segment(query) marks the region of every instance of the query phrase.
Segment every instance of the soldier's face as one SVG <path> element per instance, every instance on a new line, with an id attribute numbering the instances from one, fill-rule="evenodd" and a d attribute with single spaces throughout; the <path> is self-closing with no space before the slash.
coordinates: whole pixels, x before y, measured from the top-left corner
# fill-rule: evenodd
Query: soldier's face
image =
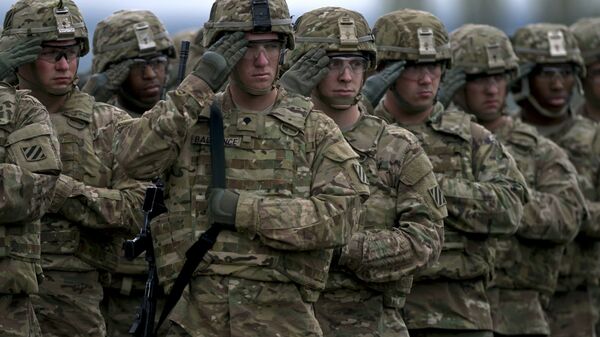
<path id="1" fill-rule="evenodd" d="M 339 102 L 345 108 L 349 107 L 348 102 L 354 102 L 355 97 L 359 94 L 362 86 L 366 69 L 368 64 L 366 59 L 360 55 L 335 55 L 329 54 L 330 62 L 328 66 L 329 70 L 328 74 L 321 81 L 315 89 L 318 90 L 321 97 L 325 97 L 330 102 Z"/>
<path id="2" fill-rule="evenodd" d="M 161 94 L 166 78 L 168 59 L 165 55 L 155 55 L 155 56 L 142 59 L 135 59 L 136 61 L 131 67 L 129 75 L 123 83 L 123 89 L 134 98 L 143 103 L 151 106 L 160 100 Z"/>
<path id="3" fill-rule="evenodd" d="M 545 109 L 556 112 L 561 111 L 569 101 L 575 82 L 575 71 L 572 65 L 566 63 L 564 64 L 546 64 L 538 66 L 534 69 L 529 77 L 529 81 L 531 94 L 538 102 Z"/>
<path id="4" fill-rule="evenodd" d="M 438 62 L 433 63 L 422 63 L 408 64 L 396 81 L 396 88 L 397 94 L 401 96 L 407 103 L 414 107 L 414 111 L 426 110 L 434 104 L 436 94 L 440 83 L 442 72 L 442 65 Z"/>
<path id="5" fill-rule="evenodd" d="M 38 57 L 34 62 L 24 65 L 19 68 L 19 74 L 26 82 L 19 84 L 24 88 L 35 89 L 43 88 L 46 92 L 57 95 L 62 95 L 70 91 L 77 72 L 78 64 L 79 43 L 75 40 L 67 40 L 65 41 L 47 41 L 42 44 L 43 49 Z"/>
<path id="6" fill-rule="evenodd" d="M 585 79 L 583 83 L 586 101 L 594 107 L 600 108 L 600 59 L 587 66 L 587 74 Z"/>
<path id="7" fill-rule="evenodd" d="M 245 37 L 249 42 L 247 51 L 242 58 L 236 65 L 233 71 L 236 72 L 236 77 L 242 84 L 251 89 L 258 90 L 262 90 L 270 88 L 275 80 L 278 71 L 279 59 L 282 47 L 282 43 L 278 38 L 277 33 L 246 33 Z"/>
<path id="8" fill-rule="evenodd" d="M 464 88 L 465 92 L 465 101 L 468 108 L 480 121 L 492 121 L 499 117 L 503 108 L 507 91 L 508 77 L 504 74 L 497 74 L 495 75 L 487 75 L 468 78 Z"/>

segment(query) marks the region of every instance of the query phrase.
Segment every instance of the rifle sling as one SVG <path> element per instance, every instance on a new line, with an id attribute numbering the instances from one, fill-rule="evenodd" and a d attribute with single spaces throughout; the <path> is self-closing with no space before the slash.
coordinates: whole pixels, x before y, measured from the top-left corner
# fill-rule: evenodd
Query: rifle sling
<path id="1" fill-rule="evenodd" d="M 217 224 L 212 224 L 186 252 L 186 259 L 184 265 L 179 273 L 167 298 L 159 320 L 154 333 L 157 334 L 158 330 L 179 300 L 185 288 L 191 279 L 194 272 L 203 258 L 207 251 L 211 249 L 216 241 L 222 227 Z M 210 115 L 209 126 L 212 174 L 212 187 L 226 188 L 225 164 L 224 143 L 224 131 L 222 115 L 220 110 L 217 106 L 216 99 L 210 107 Z"/>

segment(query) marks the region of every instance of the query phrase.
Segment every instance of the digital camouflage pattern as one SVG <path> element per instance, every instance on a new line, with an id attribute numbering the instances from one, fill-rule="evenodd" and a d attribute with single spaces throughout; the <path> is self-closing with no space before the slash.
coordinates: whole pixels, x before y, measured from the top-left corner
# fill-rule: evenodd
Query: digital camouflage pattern
<path id="1" fill-rule="evenodd" d="M 251 32 L 256 31 L 253 25 L 253 15 L 252 4 L 253 0 L 222 0 L 214 2 L 211 10 L 209 19 L 204 25 L 204 37 L 203 44 L 205 48 L 211 45 L 215 42 L 226 32 L 234 32 L 238 31 Z M 282 34 L 286 39 L 286 47 L 289 49 L 294 49 L 294 38 L 291 17 L 285 0 L 267 0 L 270 17 L 270 27 L 267 31 Z"/>
<path id="2" fill-rule="evenodd" d="M 121 247 L 124 237 L 130 238 L 140 231 L 142 217 L 140 209 L 144 191 L 144 184 L 127 177 L 123 169 L 114 159 L 113 146 L 117 123 L 131 118 L 125 112 L 107 104 L 98 103 L 90 96 L 73 88 L 59 112 L 51 114 L 52 125 L 59 139 L 63 172 L 59 179 L 50 211 L 42 219 L 42 264 L 48 280 L 41 285 L 39 296 L 35 298 L 34 303 L 42 329 L 47 336 L 62 336 L 105 335 L 104 321 L 100 313 L 99 303 L 102 298 L 102 290 L 97 271 L 116 271 L 121 254 Z"/>
<path id="3" fill-rule="evenodd" d="M 81 41 L 81 49 L 80 56 L 86 55 L 89 51 L 89 45 L 88 32 L 82 15 L 79 9 L 72 0 L 20 0 L 13 4 L 11 8 L 6 14 L 3 27 L 2 36 L 15 36 L 20 38 L 33 37 L 40 37 L 45 41 L 64 40 L 77 39 Z M 61 2 L 64 6 L 62 9 L 66 14 L 59 16 L 62 20 L 59 26 L 55 12 Z"/>
<path id="4" fill-rule="evenodd" d="M 307 12 L 298 18 L 294 25 L 295 29 L 295 38 L 296 48 L 290 52 L 289 61 L 294 64 L 302 55 L 313 49 L 322 48 L 329 52 L 336 52 L 340 53 L 349 52 L 362 52 L 369 60 L 369 69 L 374 69 L 376 65 L 376 57 L 377 51 L 373 36 L 366 20 L 362 14 L 354 11 L 338 7 L 324 7 Z"/>
<path id="5" fill-rule="evenodd" d="M 160 54 L 164 54 L 171 58 L 175 58 L 175 50 L 174 45 L 164 25 L 154 13 L 146 10 L 120 10 L 99 22 L 96 27 L 94 34 L 93 47 L 92 73 L 104 72 L 110 64 L 118 63 L 127 59 L 138 58 Z"/>
<path id="6" fill-rule="evenodd" d="M 356 154 L 346 142 L 334 122 L 323 114 L 313 110 L 312 103 L 306 98 L 289 94 L 280 88 L 271 112 L 241 111 L 234 107 L 228 90 L 215 98 L 206 84 L 195 76 L 188 76 L 178 89 L 140 118 L 125 126 L 116 149 L 119 160 L 131 176 L 143 179 L 162 174 L 166 175 L 166 203 L 169 213 L 158 217 L 152 222 L 159 278 L 167 287 L 181 268 L 187 250 L 208 227 L 206 192 L 211 182 L 210 147 L 208 120 L 210 102 L 216 98 L 224 117 L 226 186 L 239 193 L 235 227 L 238 232 L 222 231 L 215 245 L 198 268 L 189 289 L 205 288 L 208 274 L 226 276 L 224 283 L 238 280 L 269 281 L 274 287 L 295 284 L 305 302 L 314 302 L 325 285 L 333 248 L 347 243 L 359 220 L 361 197 L 368 196 L 368 187 L 359 175 L 361 171 Z M 170 318 L 191 334 L 196 329 L 212 329 L 223 323 L 211 320 L 191 321 L 188 316 L 174 315 Z M 284 326 L 290 325 L 288 330 L 273 330 L 284 335 L 292 330 L 294 320 L 315 320 L 313 315 L 296 314 L 293 318 L 280 315 L 281 306 L 268 310 Z M 204 296 L 194 293 L 191 302 L 180 302 L 180 312 L 212 311 Z M 254 322 L 254 317 L 246 317 L 241 321 L 230 320 L 231 333 L 247 322 Z M 237 306 L 233 300 L 229 306 L 232 310 Z"/>
<path id="7" fill-rule="evenodd" d="M 585 199 L 578 186 L 577 172 L 565 152 L 553 142 L 539 134 L 535 128 L 518 120 L 511 120 L 493 133 L 504 144 L 515 160 L 529 187 L 529 201 L 525 206 L 520 226 L 515 236 L 498 239 L 493 287 L 488 290 L 494 323 L 494 331 L 506 335 L 520 335 L 529 334 L 550 335 L 549 322 L 544 312 L 544 308 L 548 308 L 550 298 L 556 289 L 560 265 L 565 247 L 576 235 L 582 222 L 586 217 Z"/>
<path id="8" fill-rule="evenodd" d="M 0 267 L 2 271 L 0 275 L 0 335 L 5 336 L 41 336 L 39 327 L 29 295 L 38 292 L 38 279 L 42 277 L 40 254 L 40 218 L 50 207 L 55 185 L 62 168 L 59 155 L 59 145 L 55 134 L 52 129 L 48 113 L 41 103 L 24 91 L 17 90 L 4 84 L 0 84 L 0 163 L 0 175 L 2 182 L 0 186 Z"/>
<path id="9" fill-rule="evenodd" d="M 444 61 L 449 67 L 451 63 L 451 53 L 448 34 L 444 25 L 437 17 L 428 12 L 410 9 L 403 9 L 397 11 L 391 12 L 384 15 L 377 19 L 373 28 L 378 54 L 378 62 L 403 60 L 421 62 L 427 62 Z"/>
<path id="10" fill-rule="evenodd" d="M 598 32 L 600 29 L 600 17 L 591 17 L 589 18 L 583 18 L 572 24 L 569 28 L 577 41 L 584 63 L 587 65 L 599 60 L 600 54 L 600 36 Z"/>
<path id="11" fill-rule="evenodd" d="M 345 138 L 361 158 L 362 165 L 369 182 L 371 195 L 365 203 L 360 229 L 343 249 L 337 265 L 332 266 L 326 288 L 315 305 L 316 314 L 325 336 L 408 336 L 408 331 L 402 318 L 401 311 L 412 283 L 412 274 L 429 266 L 437 260 L 443 241 L 443 219 L 447 214 L 442 194 L 436 195 L 439 189 L 428 158 L 415 137 L 405 129 L 387 124 L 377 117 L 361 114 L 360 118 L 350 130 L 344 131 Z"/>
<path id="12" fill-rule="evenodd" d="M 416 135 L 432 163 L 434 172 L 447 201 L 448 216 L 445 220 L 445 240 L 439 260 L 433 266 L 418 274 L 418 278 L 409 295 L 404 310 L 404 317 L 409 329 L 492 330 L 492 322 L 489 303 L 485 293 L 486 286 L 492 278 L 494 269 L 495 241 L 498 236 L 513 234 L 517 230 L 523 211 L 523 203 L 528 200 L 527 186 L 513 159 L 493 135 L 481 126 L 471 121 L 471 117 L 460 111 L 454 110 L 445 111 L 441 104 L 437 102 L 427 122 L 419 125 L 401 125 Z M 374 113 L 391 122 L 395 122 L 381 101 Z"/>
<path id="13" fill-rule="evenodd" d="M 511 38 L 513 47 L 521 63 L 529 62 L 534 64 L 547 63 L 573 63 L 582 77 L 585 73 L 585 66 L 576 39 L 567 26 L 559 24 L 541 23 L 527 25 L 518 29 Z"/>
<path id="14" fill-rule="evenodd" d="M 514 52 L 510 41 L 506 34 L 497 28 L 487 25 L 471 24 L 467 24 L 458 28 L 450 33 L 450 40 L 452 51 L 453 64 L 455 68 L 463 70 L 467 74 L 471 75 L 476 74 L 490 74 L 507 73 L 512 78 L 516 78 L 519 66 L 517 57 Z"/>

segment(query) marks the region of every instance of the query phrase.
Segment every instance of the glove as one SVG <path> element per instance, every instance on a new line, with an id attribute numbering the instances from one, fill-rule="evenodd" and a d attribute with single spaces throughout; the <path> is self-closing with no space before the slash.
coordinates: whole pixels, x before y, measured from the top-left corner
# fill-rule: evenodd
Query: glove
<path id="1" fill-rule="evenodd" d="M 328 67 L 329 59 L 324 49 L 319 48 L 311 50 L 305 54 L 284 73 L 279 82 L 287 91 L 309 97 L 313 88 L 317 86 L 320 81 L 327 75 L 329 71 Z"/>
<path id="2" fill-rule="evenodd" d="M 393 63 L 382 71 L 368 78 L 363 86 L 361 93 L 364 99 L 365 99 L 375 108 L 388 89 L 400 75 L 404 69 L 406 62 L 404 61 L 399 61 Z"/>
<path id="3" fill-rule="evenodd" d="M 238 204 L 239 194 L 228 189 L 218 188 L 213 188 L 209 190 L 208 203 L 208 213 L 209 223 L 218 225 L 227 230 L 236 231 L 235 224 L 237 204 Z"/>
<path id="4" fill-rule="evenodd" d="M 11 43 L 9 48 L 4 50 L 0 51 L 0 80 L 11 74 L 18 66 L 35 61 L 42 49 L 41 44 L 42 40 L 39 38 L 32 38 L 24 41 L 22 40 L 18 40 L 13 43 Z M 4 44 L 9 44 L 6 40 Z"/>
<path id="5" fill-rule="evenodd" d="M 452 100 L 457 90 L 466 84 L 466 75 L 462 69 L 456 68 L 452 68 L 445 74 L 443 82 L 440 85 L 437 95 L 437 100 L 442 103 L 444 107 L 448 107 Z"/>
<path id="6" fill-rule="evenodd" d="M 194 75 L 201 79 L 215 92 L 225 83 L 232 69 L 244 55 L 247 49 L 248 42 L 244 37 L 244 32 L 234 32 L 236 33 L 226 35 L 222 37 L 209 48 L 202 56 L 196 64 L 192 73 Z"/>
<path id="7" fill-rule="evenodd" d="M 101 73 L 93 74 L 81 90 L 87 93 L 95 98 L 96 101 L 101 102 L 107 102 L 121 86 L 122 84 L 129 75 L 131 67 L 135 62 L 131 58 L 116 64 L 112 64 L 107 70 Z"/>

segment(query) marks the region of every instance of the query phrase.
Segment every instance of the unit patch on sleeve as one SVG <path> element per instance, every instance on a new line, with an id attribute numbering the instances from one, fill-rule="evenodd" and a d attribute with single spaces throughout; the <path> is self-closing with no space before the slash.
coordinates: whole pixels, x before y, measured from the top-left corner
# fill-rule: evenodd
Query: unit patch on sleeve
<path id="1" fill-rule="evenodd" d="M 31 146 L 25 146 L 21 147 L 21 150 L 24 156 L 27 161 L 32 162 L 38 161 L 46 159 L 46 155 L 45 155 L 41 146 L 39 145 L 33 145 Z"/>
<path id="2" fill-rule="evenodd" d="M 440 186 L 436 185 L 428 190 L 432 198 L 436 204 L 438 208 L 443 206 L 446 205 L 446 200 L 442 191 L 439 187 Z"/>

